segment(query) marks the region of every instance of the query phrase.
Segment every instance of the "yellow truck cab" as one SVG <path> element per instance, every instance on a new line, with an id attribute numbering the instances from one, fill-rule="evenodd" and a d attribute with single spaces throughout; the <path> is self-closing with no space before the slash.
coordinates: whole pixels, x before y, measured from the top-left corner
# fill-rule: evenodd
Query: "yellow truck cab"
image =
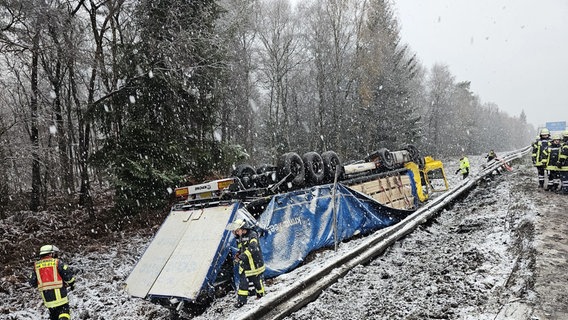
<path id="1" fill-rule="evenodd" d="M 426 156 L 424 159 L 424 164 L 422 170 L 415 162 L 407 162 L 404 166 L 413 172 L 417 190 L 418 199 L 423 202 L 427 200 L 432 193 L 437 192 L 442 192 L 447 191 L 449 187 L 442 162 L 434 159 L 430 156 Z"/>

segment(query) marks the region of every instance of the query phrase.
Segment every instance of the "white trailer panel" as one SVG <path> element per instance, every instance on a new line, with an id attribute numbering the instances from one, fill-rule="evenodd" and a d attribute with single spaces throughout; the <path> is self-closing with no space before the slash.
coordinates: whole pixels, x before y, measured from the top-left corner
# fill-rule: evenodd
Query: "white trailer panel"
<path id="1" fill-rule="evenodd" d="M 126 281 L 126 290 L 132 296 L 144 298 L 148 296 L 177 297 L 194 300 L 198 295 L 210 274 L 220 254 L 219 250 L 224 247 L 229 238 L 230 234 L 224 227 L 232 220 L 238 204 L 234 204 L 183 211 L 171 211 L 167 218 Z"/>

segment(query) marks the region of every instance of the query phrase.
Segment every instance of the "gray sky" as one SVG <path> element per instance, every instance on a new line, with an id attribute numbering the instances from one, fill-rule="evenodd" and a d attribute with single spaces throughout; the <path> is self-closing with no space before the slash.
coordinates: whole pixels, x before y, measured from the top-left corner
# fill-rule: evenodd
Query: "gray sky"
<path id="1" fill-rule="evenodd" d="M 471 90 L 479 96 L 482 102 L 492 102 L 498 105 L 499 109 L 513 116 L 518 116 L 523 109 L 527 116 L 527 121 L 536 126 L 542 126 L 547 122 L 568 121 L 568 0 L 393 0 L 400 25 L 402 40 L 408 44 L 428 70 L 435 63 L 442 63 L 448 65 L 451 73 L 456 77 L 456 81 L 471 81 Z"/>

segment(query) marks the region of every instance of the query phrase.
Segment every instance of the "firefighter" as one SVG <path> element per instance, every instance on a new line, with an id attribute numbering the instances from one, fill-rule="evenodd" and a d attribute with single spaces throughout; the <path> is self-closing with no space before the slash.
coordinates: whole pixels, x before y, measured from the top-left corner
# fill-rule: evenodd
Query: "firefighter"
<path id="1" fill-rule="evenodd" d="M 465 179 L 468 177 L 470 170 L 470 166 L 468 158 L 465 155 L 460 158 L 460 165 L 459 169 L 456 170 L 455 174 L 461 172 L 463 179 Z"/>
<path id="2" fill-rule="evenodd" d="M 560 184 L 560 172 L 562 169 L 562 164 L 560 161 L 561 142 L 561 138 L 560 134 L 555 134 L 552 136 L 552 140 L 545 150 L 543 151 L 544 159 L 543 161 L 546 165 L 545 169 L 548 170 L 548 182 L 545 191 L 556 191 Z"/>
<path id="3" fill-rule="evenodd" d="M 249 282 L 252 282 L 255 288 L 257 299 L 263 297 L 265 293 L 263 275 L 265 268 L 262 252 L 258 238 L 258 233 L 248 226 L 247 222 L 242 219 L 238 219 L 227 226 L 227 230 L 231 230 L 236 238 L 238 251 L 235 255 L 235 263 L 238 264 L 238 278 L 239 280 L 237 294 L 237 302 L 234 307 L 239 308 L 246 304 L 249 292 Z"/>
<path id="4" fill-rule="evenodd" d="M 532 159 L 533 165 L 537 168 L 538 178 L 538 188 L 544 188 L 545 176 L 545 171 L 546 163 L 543 162 L 544 158 L 543 152 L 547 148 L 550 143 L 550 132 L 547 128 L 543 128 L 540 132 L 538 141 L 533 144 L 532 155 Z"/>
<path id="5" fill-rule="evenodd" d="M 561 146 L 558 165 L 559 169 L 558 171 L 560 176 L 561 187 L 559 193 L 562 194 L 568 194 L 568 129 L 562 133 L 563 140 Z"/>
<path id="6" fill-rule="evenodd" d="M 34 265 L 34 271 L 30 274 L 29 281 L 30 285 L 38 288 L 43 299 L 45 306 L 49 309 L 50 320 L 54 320 L 71 319 L 69 304 L 67 293 L 74 288 L 75 279 L 72 271 L 67 265 L 57 258 L 57 254 L 59 250 L 55 245 L 45 245 L 40 248 L 39 254 L 40 258 Z"/>
<path id="7" fill-rule="evenodd" d="M 491 149 L 487 155 L 484 157 L 486 158 L 488 163 L 495 159 L 497 159 L 497 156 L 493 149 Z M 499 167 L 491 173 L 493 174 L 491 175 L 496 175 L 494 174 L 501 175 L 501 170 L 505 167 L 505 163 L 504 165 Z"/>
<path id="8" fill-rule="evenodd" d="M 491 149 L 487 155 L 484 157 L 487 158 L 487 162 L 489 162 L 494 159 L 498 157 L 497 156 L 493 149 Z"/>

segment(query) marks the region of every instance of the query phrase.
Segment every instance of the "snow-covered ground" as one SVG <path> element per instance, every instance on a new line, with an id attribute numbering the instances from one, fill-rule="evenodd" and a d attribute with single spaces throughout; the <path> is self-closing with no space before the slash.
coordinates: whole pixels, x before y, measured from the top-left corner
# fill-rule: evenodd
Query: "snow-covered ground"
<path id="1" fill-rule="evenodd" d="M 568 283 L 566 278 L 568 243 L 566 196 L 536 191 L 536 171 L 527 160 L 514 165 L 514 171 L 505 173 L 481 184 L 470 192 L 467 197 L 447 208 L 433 220 L 397 243 L 385 253 L 367 265 L 358 266 L 344 278 L 323 292 L 317 300 L 289 317 L 291 319 L 568 319 L 568 297 L 562 288 Z M 78 319 L 174 319 L 169 309 L 145 300 L 129 297 L 123 289 L 124 281 L 156 230 L 157 225 L 145 229 L 116 232 L 99 223 L 89 230 L 73 231 L 73 224 L 62 222 L 63 216 L 47 212 L 40 217 L 23 211 L 0 222 L 2 253 L 16 252 L 16 246 L 24 251 L 3 265 L 0 293 L 0 319 L 47 319 L 47 313 L 36 290 L 25 284 L 25 276 L 30 270 L 35 252 L 43 242 L 52 242 L 64 250 L 63 259 L 78 271 L 76 288 L 70 295 L 73 318 Z M 365 239 L 342 243 L 337 253 L 330 250 L 318 253 L 313 261 L 289 273 L 267 281 L 268 297 L 298 281 L 338 254 Z M 207 310 L 195 319 L 236 319 L 261 302 L 253 299 L 241 309 L 233 308 L 235 296 L 231 294 L 215 300 Z M 450 184 L 456 186 L 462 177 L 453 174 L 458 166 L 457 160 L 444 161 Z M 485 160 L 479 156 L 470 158 L 473 176 Z M 77 219 L 88 219 L 85 213 L 77 212 Z M 60 232 L 68 233 L 65 237 L 56 236 Z M 63 239 L 76 239 L 66 244 Z M 556 268 L 563 268 L 562 277 Z"/>

